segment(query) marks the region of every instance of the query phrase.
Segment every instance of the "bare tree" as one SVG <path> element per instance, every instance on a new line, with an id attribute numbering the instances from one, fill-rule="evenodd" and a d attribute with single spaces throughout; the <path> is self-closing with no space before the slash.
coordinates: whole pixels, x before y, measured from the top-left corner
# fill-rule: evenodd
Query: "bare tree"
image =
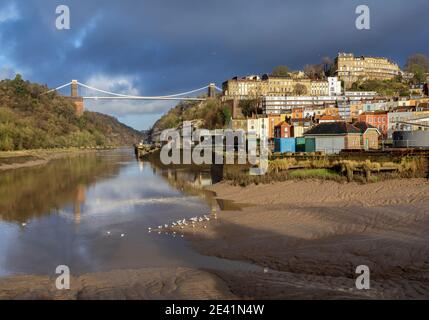
<path id="1" fill-rule="evenodd" d="M 276 66 L 273 70 L 271 74 L 274 76 L 289 76 L 289 69 L 288 67 L 284 65 L 279 65 L 281 66 Z"/>
<path id="2" fill-rule="evenodd" d="M 414 69 L 416 65 L 419 66 L 423 67 L 427 73 L 429 70 L 429 58 L 425 55 L 420 53 L 416 53 L 408 57 L 405 67 L 406 70 L 410 72 L 412 72 L 412 69 Z"/>
<path id="3" fill-rule="evenodd" d="M 294 94 L 297 95 L 303 95 L 307 94 L 307 87 L 304 85 L 300 83 L 297 83 L 294 87 Z"/>

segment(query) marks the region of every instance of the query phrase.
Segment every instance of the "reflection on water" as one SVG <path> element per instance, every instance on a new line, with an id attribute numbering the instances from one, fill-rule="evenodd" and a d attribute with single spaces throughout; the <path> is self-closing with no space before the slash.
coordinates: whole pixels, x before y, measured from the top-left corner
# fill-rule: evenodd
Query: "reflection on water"
<path id="1" fill-rule="evenodd" d="M 148 233 L 147 228 L 176 220 L 209 213 L 216 205 L 210 193 L 203 191 L 203 187 L 212 183 L 213 172 L 208 168 L 167 168 L 153 162 L 137 162 L 130 149 L 123 149 L 75 156 L 55 161 L 39 168 L 29 168 L 0 173 L 0 276 L 12 274 L 53 274 L 56 266 L 63 264 L 68 265 L 74 274 L 123 268 L 182 266 L 215 268 L 224 266 L 227 262 L 220 259 L 202 256 L 191 250 L 185 240 L 162 235 Z M 233 262 L 230 267 L 238 267 Z"/>

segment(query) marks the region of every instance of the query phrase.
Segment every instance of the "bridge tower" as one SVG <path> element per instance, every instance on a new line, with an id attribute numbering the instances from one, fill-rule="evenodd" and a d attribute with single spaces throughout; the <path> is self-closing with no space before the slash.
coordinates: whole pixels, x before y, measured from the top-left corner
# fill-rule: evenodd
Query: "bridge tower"
<path id="1" fill-rule="evenodd" d="M 208 89 L 208 97 L 211 98 L 215 98 L 216 96 L 216 87 L 215 83 L 210 83 Z"/>
<path id="2" fill-rule="evenodd" d="M 84 111 L 84 105 L 83 98 L 79 96 L 78 89 L 78 81 L 76 80 L 72 80 L 71 85 L 71 100 L 73 101 L 75 108 L 75 112 L 78 117 L 82 116 Z"/>

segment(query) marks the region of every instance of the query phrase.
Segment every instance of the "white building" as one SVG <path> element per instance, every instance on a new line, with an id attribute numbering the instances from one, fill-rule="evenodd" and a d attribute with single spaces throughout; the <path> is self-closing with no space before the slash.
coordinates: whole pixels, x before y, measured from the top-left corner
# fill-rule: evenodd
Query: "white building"
<path id="1" fill-rule="evenodd" d="M 352 101 L 369 100 L 373 99 L 377 96 L 377 92 L 371 91 L 365 92 L 367 91 L 346 91 L 344 94 L 344 95 L 348 100 Z"/>
<path id="2" fill-rule="evenodd" d="M 262 109 L 265 114 L 279 114 L 286 113 L 296 108 L 302 108 L 319 106 L 323 106 L 326 104 L 333 104 L 337 101 L 336 97 L 324 96 L 264 96 L 262 99 Z"/>
<path id="3" fill-rule="evenodd" d="M 247 119 L 247 132 L 250 133 L 254 133 L 256 134 L 256 138 L 259 139 L 264 136 L 267 137 L 269 136 L 269 119 L 267 118 L 257 118 L 255 119 Z"/>
<path id="4" fill-rule="evenodd" d="M 329 94 L 330 96 L 334 96 L 341 95 L 342 93 L 341 81 L 339 81 L 337 77 L 328 77 Z"/>

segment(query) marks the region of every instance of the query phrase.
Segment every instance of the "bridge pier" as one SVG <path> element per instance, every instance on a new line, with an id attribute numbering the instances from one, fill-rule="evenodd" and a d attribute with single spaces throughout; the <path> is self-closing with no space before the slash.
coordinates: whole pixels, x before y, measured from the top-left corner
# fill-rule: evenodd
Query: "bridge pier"
<path id="1" fill-rule="evenodd" d="M 83 115 L 84 111 L 84 103 L 83 98 L 79 96 L 78 89 L 78 81 L 76 80 L 72 80 L 71 85 L 71 99 L 74 104 L 75 110 L 76 115 L 79 117 Z"/>
<path id="2" fill-rule="evenodd" d="M 216 87 L 215 83 L 210 83 L 208 89 L 208 98 L 215 98 L 216 96 Z"/>

